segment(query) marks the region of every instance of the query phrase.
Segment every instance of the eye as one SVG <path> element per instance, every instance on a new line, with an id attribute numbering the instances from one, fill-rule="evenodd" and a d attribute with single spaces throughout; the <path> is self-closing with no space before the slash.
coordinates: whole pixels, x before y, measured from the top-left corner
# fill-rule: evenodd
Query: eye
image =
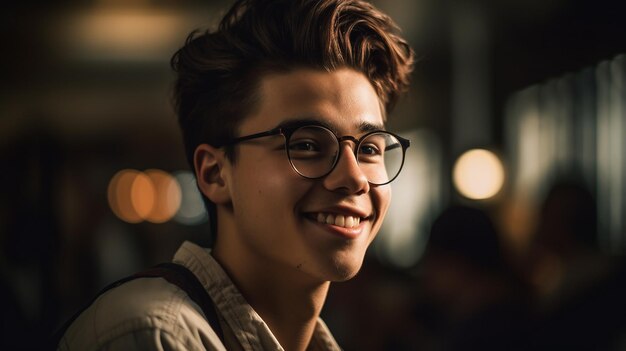
<path id="1" fill-rule="evenodd" d="M 298 141 L 292 141 L 289 145 L 289 149 L 292 151 L 311 152 L 315 152 L 320 150 L 316 142 L 304 140 L 300 140 Z"/>
<path id="2" fill-rule="evenodd" d="M 372 144 L 364 144 L 366 145 L 361 145 L 359 152 L 360 154 L 369 156 L 373 156 L 380 155 L 381 151 L 376 145 Z"/>
<path id="3" fill-rule="evenodd" d="M 324 157 L 324 150 L 323 145 L 321 145 L 317 142 L 313 140 L 307 139 L 301 139 L 299 140 L 291 141 L 289 144 L 289 149 L 288 151 L 291 159 L 304 160 L 315 160 Z"/>
<path id="4" fill-rule="evenodd" d="M 361 143 L 359 147 L 358 154 L 359 162 L 368 163 L 374 163 L 378 164 L 383 162 L 384 155 L 386 150 L 386 142 L 384 134 L 380 133 L 375 133 L 366 137 Z"/>

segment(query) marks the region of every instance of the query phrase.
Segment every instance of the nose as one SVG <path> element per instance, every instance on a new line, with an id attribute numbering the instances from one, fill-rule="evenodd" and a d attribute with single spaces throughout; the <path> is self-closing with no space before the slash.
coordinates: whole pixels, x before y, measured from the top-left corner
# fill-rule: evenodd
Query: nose
<path id="1" fill-rule="evenodd" d="M 339 158 L 335 167 L 323 180 L 324 187 L 331 191 L 338 191 L 347 194 L 353 194 L 357 195 L 369 192 L 370 188 L 370 185 L 365 175 L 361 169 L 356 158 L 350 142 L 343 143 L 339 151 L 340 153 Z"/>

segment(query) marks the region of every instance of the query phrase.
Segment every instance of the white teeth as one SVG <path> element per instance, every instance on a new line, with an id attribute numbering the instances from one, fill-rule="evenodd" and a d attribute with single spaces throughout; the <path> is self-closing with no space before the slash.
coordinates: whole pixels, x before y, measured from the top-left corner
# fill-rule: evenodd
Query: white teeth
<path id="1" fill-rule="evenodd" d="M 326 219 L 326 223 L 329 224 L 334 224 L 335 220 L 335 219 L 334 215 L 330 214 L 328 215 L 327 215 Z"/>
<path id="2" fill-rule="evenodd" d="M 316 217 L 317 222 L 348 228 L 352 228 L 358 226 L 360 223 L 360 217 L 349 216 L 338 214 L 337 215 L 331 214 L 318 213 Z"/>
<path id="3" fill-rule="evenodd" d="M 347 218 L 346 216 L 345 226 L 349 228 L 353 227 L 355 224 L 355 218 L 350 216 L 348 216 Z"/>
<path id="4" fill-rule="evenodd" d="M 341 215 L 337 215 L 335 219 L 335 220 L 334 224 L 338 226 L 344 227 L 345 225 L 345 216 Z"/>

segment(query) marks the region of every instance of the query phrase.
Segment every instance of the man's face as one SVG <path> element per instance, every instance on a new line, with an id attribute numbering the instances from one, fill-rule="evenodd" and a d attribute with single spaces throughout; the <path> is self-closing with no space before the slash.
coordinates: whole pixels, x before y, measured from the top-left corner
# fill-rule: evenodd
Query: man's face
<path id="1" fill-rule="evenodd" d="M 232 226 L 218 236 L 233 235 L 232 242 L 238 243 L 237 256 L 260 265 L 302 272 L 316 281 L 341 281 L 353 277 L 360 269 L 366 250 L 378 231 L 389 205 L 391 190 L 389 185 L 377 186 L 370 185 L 356 162 L 353 151 L 355 144 L 349 141 L 341 143 L 339 162 L 331 173 L 320 179 L 306 179 L 296 173 L 289 163 L 282 135 L 251 140 L 238 144 L 236 162 L 230 166 L 229 185 Z M 269 74 L 261 80 L 259 107 L 241 123 L 237 135 L 241 136 L 266 131 L 284 123 L 300 120 L 313 120 L 330 127 L 339 136 L 351 135 L 359 138 L 367 127 L 377 126 L 382 128 L 383 122 L 380 101 L 365 75 L 350 69 L 341 69 L 333 72 L 299 69 L 289 73 Z"/>

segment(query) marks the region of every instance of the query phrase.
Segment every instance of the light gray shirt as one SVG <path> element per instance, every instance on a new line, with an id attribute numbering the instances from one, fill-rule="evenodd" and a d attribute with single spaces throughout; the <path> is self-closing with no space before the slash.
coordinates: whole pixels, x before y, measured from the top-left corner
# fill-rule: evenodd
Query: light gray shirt
<path id="1" fill-rule="evenodd" d="M 200 307 L 189 298 L 185 291 L 161 278 L 138 278 L 103 293 L 70 326 L 61 340 L 58 350 L 243 350 L 284 350 L 266 324 L 247 302 L 219 264 L 211 255 L 209 250 L 186 241 L 175 254 L 173 262 L 183 265 L 193 272 L 208 292 L 215 305 L 224 337 L 223 343 L 208 323 Z M 315 331 L 308 349 L 312 351 L 341 350 L 322 320 L 318 319 Z"/>

